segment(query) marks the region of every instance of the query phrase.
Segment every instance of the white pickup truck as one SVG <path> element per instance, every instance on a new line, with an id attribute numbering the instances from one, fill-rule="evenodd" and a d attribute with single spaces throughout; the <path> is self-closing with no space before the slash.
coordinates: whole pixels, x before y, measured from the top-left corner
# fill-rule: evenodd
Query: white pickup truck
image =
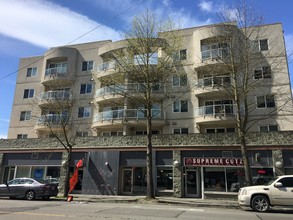
<path id="1" fill-rule="evenodd" d="M 260 212 L 265 212 L 269 210 L 270 206 L 293 206 L 293 175 L 283 175 L 285 176 L 280 176 L 270 181 L 264 185 L 252 186 L 240 188 L 238 195 L 238 202 L 240 206 L 246 206 L 250 207 L 254 210 Z"/>

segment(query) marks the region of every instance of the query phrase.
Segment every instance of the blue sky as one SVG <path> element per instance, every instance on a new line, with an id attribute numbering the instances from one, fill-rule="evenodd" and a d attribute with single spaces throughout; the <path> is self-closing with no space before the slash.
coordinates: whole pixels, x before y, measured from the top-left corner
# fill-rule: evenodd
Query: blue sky
<path id="1" fill-rule="evenodd" d="M 51 47 L 86 42 L 110 39 L 114 41 L 119 40 L 123 32 L 129 30 L 133 16 L 137 15 L 142 12 L 148 7 L 162 17 L 169 16 L 180 23 L 182 27 L 190 27 L 213 23 L 217 22 L 217 13 L 223 8 L 233 9 L 233 5 L 238 1 L 230 0 L 122 0 L 0 0 L 0 87 L 1 91 L 0 102 L 2 103 L 0 109 L 0 138 L 7 138 L 11 108 L 12 108 L 17 71 L 20 58 L 41 55 Z M 264 23 L 271 23 L 282 22 L 286 41 L 288 54 L 293 53 L 293 15 L 292 11 L 293 5 L 293 1 L 261 0 L 254 0 L 255 7 L 264 17 Z M 291 82 L 293 78 L 293 59 L 289 56 L 289 63 Z M 80 38 L 79 37 L 90 31 L 91 32 Z"/>

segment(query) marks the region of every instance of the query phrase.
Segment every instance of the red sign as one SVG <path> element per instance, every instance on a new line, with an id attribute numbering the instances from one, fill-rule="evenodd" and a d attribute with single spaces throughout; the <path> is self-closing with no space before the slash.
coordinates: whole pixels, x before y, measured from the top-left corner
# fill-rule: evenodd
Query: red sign
<path id="1" fill-rule="evenodd" d="M 242 158 L 208 158 L 204 157 L 206 158 L 184 158 L 184 165 L 187 166 L 243 166 L 243 163 Z"/>

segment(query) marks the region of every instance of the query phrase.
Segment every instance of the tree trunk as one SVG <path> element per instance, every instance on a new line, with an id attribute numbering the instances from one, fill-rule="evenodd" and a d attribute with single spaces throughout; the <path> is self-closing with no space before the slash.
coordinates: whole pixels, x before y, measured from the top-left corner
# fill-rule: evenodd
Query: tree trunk
<path id="1" fill-rule="evenodd" d="M 239 139 L 240 137 L 241 150 L 242 158 L 244 167 L 245 177 L 245 181 L 248 186 L 252 185 L 252 178 L 250 166 L 248 157 L 247 152 L 246 145 L 246 141 L 244 136 L 245 135 L 241 133 Z"/>
<path id="2" fill-rule="evenodd" d="M 65 164 L 66 168 L 65 173 L 64 188 L 64 195 L 62 196 L 66 197 L 68 196 L 69 188 L 70 171 L 70 167 L 71 153 L 71 149 L 68 153 L 66 160 L 66 166 Z"/>

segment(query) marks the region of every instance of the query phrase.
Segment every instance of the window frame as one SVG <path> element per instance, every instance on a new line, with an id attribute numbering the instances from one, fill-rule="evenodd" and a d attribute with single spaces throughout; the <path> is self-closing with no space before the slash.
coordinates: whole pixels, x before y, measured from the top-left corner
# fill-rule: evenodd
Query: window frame
<path id="1" fill-rule="evenodd" d="M 20 114 L 20 119 L 18 120 L 23 121 L 29 121 L 31 118 L 31 111 L 21 111 Z"/>
<path id="2" fill-rule="evenodd" d="M 35 97 L 34 96 L 34 89 L 24 89 L 23 98 L 23 99 L 27 99 Z"/>
<path id="3" fill-rule="evenodd" d="M 256 96 L 256 101 L 257 109 L 271 108 L 275 108 L 276 106 L 274 95 L 264 95 L 260 96 Z M 262 96 L 263 100 L 262 102 L 258 101 L 259 97 L 260 99 Z M 267 98 L 271 98 L 272 96 L 272 99 L 271 100 Z M 262 104 L 261 106 L 260 108 L 260 104 Z M 269 107 L 268 105 L 269 103 Z"/>
<path id="4" fill-rule="evenodd" d="M 27 67 L 27 72 L 26 77 L 36 77 L 37 76 L 37 72 L 38 68 L 36 67 L 29 67 L 28 69 Z"/>
<path id="5" fill-rule="evenodd" d="M 173 128 L 172 130 L 172 134 L 189 134 L 189 128 Z M 179 131 L 175 133 L 175 130 L 177 130 Z M 184 131 L 185 130 L 187 131 Z"/>
<path id="6" fill-rule="evenodd" d="M 270 125 L 260 125 L 258 126 L 259 130 L 259 132 L 270 132 L 279 131 L 279 129 L 278 125 L 272 124 L 268 124 Z M 271 129 L 274 128 L 272 127 L 277 128 L 277 130 Z M 266 130 L 262 130 L 262 128 L 266 128 Z"/>
<path id="7" fill-rule="evenodd" d="M 93 88 L 93 84 L 91 83 L 84 83 L 86 84 L 81 84 L 80 87 L 80 95 L 91 94 L 92 94 Z"/>
<path id="8" fill-rule="evenodd" d="M 90 118 L 91 116 L 91 107 L 87 107 L 89 106 L 85 107 L 79 107 L 78 110 L 78 118 Z"/>
<path id="9" fill-rule="evenodd" d="M 82 71 L 82 72 L 89 71 L 95 70 L 94 69 L 94 61 L 92 60 L 88 61 L 83 61 L 82 64 L 82 69 L 81 67 Z"/>
<path id="10" fill-rule="evenodd" d="M 17 134 L 17 139 L 27 139 L 28 138 L 28 134 Z"/>
<path id="11" fill-rule="evenodd" d="M 172 78 L 172 86 L 175 87 L 180 87 L 187 86 L 188 83 L 187 82 L 188 78 L 187 80 L 187 75 L 173 75 Z"/>
<path id="12" fill-rule="evenodd" d="M 254 78 L 255 80 L 264 79 L 271 79 L 272 77 L 271 67 L 269 66 L 262 66 L 261 68 L 257 69 L 254 70 Z M 257 78 L 256 75 L 259 76 L 261 76 Z M 268 68 L 266 71 L 265 68 Z M 258 74 L 255 73 L 258 72 Z"/>
<path id="13" fill-rule="evenodd" d="M 188 101 L 186 100 L 177 100 L 173 102 L 173 106 L 172 106 L 173 108 L 172 109 L 173 113 L 183 113 L 188 112 L 189 108 L 188 110 Z M 176 106 L 175 105 L 175 103 L 178 103 L 178 108 L 178 112 L 177 109 L 176 111 L 177 107 Z M 183 112 L 183 107 L 186 103 L 186 111 L 185 108 Z M 182 103 L 185 102 L 185 104 Z"/>

